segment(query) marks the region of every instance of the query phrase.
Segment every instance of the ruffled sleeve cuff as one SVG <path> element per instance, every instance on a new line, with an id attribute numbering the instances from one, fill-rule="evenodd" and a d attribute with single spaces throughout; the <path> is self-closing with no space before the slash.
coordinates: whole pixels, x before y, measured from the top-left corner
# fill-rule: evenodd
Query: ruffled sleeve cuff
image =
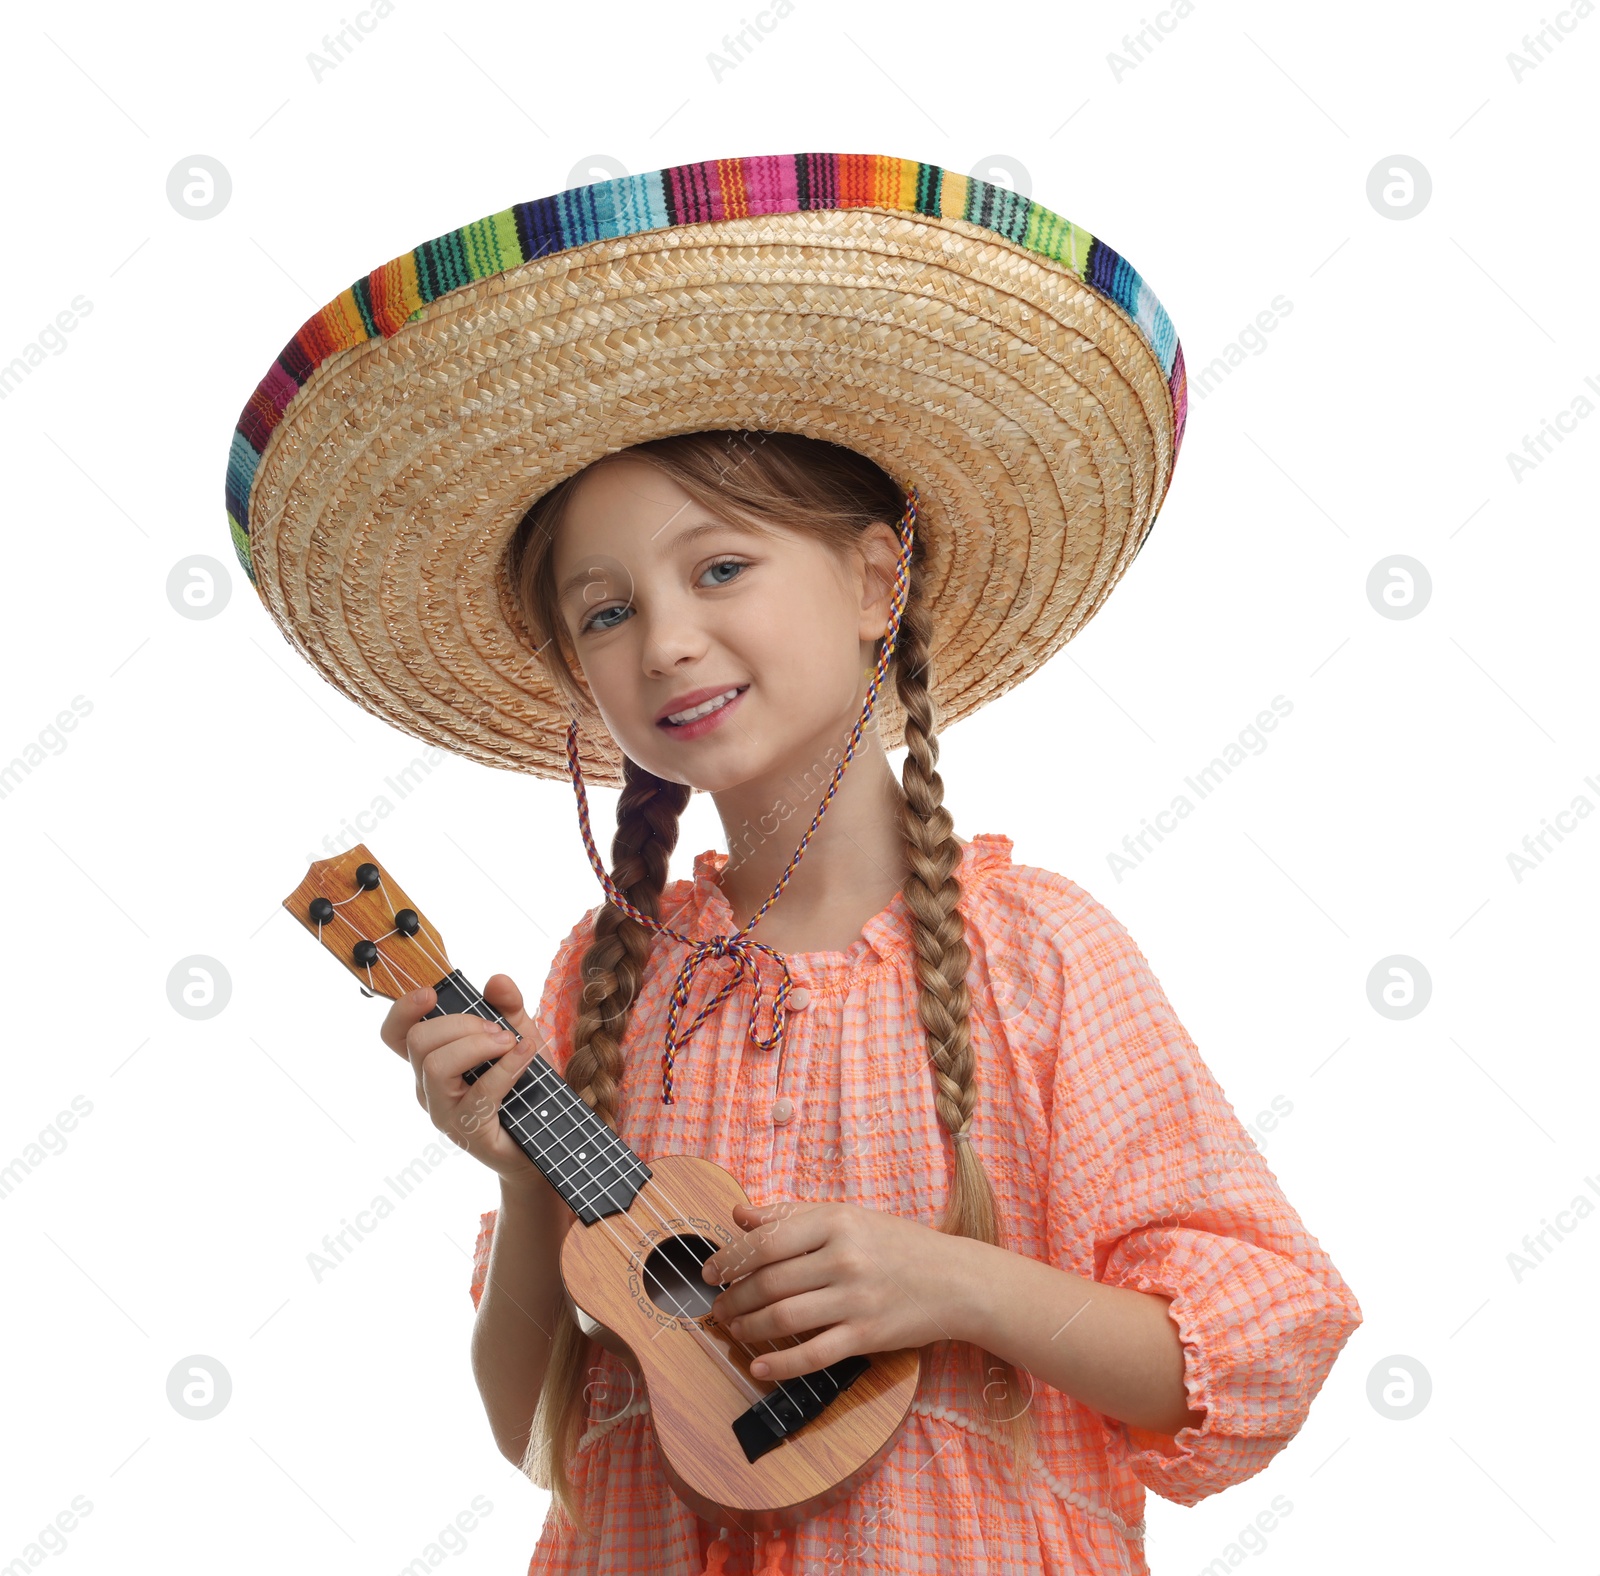
<path id="1" fill-rule="evenodd" d="M 1166 1297 L 1183 1347 L 1185 1392 L 1190 1410 L 1205 1413 L 1202 1423 L 1165 1435 L 1101 1417 L 1104 1442 L 1147 1488 L 1176 1503 L 1189 1505 L 1260 1472 L 1298 1431 L 1337 1354 L 1361 1320 L 1354 1297 L 1337 1275 L 1327 1284 L 1280 1255 L 1245 1242 L 1183 1227 L 1152 1227 L 1130 1234 L 1116 1246 L 1100 1278 L 1102 1282 Z"/>

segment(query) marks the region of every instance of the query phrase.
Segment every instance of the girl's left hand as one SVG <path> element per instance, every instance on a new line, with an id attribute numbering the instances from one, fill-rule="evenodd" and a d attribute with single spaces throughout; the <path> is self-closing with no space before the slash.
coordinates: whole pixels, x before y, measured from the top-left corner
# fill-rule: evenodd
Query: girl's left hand
<path id="1" fill-rule="evenodd" d="M 703 1278 L 711 1285 L 736 1281 L 716 1297 L 709 1311 L 735 1341 L 757 1349 L 775 1341 L 780 1349 L 760 1355 L 750 1368 L 755 1377 L 780 1381 L 824 1367 L 848 1356 L 917 1347 L 954 1336 L 949 1326 L 949 1298 L 954 1279 L 954 1256 L 964 1241 L 921 1224 L 861 1206 L 838 1202 L 813 1203 L 785 1201 L 767 1206 L 737 1205 L 733 1219 L 749 1231 L 744 1240 L 721 1249 L 703 1265 Z M 796 1346 L 792 1340 L 807 1331 L 822 1332 Z"/>

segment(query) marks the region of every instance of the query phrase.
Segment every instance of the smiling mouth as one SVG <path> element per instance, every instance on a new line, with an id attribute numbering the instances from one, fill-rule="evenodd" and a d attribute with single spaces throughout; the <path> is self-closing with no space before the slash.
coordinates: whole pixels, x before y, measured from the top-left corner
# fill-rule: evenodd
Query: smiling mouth
<path id="1" fill-rule="evenodd" d="M 686 726 L 722 709 L 746 690 L 748 685 L 731 687 L 720 695 L 698 705 L 669 715 L 661 720 L 659 725 L 668 728 Z"/>

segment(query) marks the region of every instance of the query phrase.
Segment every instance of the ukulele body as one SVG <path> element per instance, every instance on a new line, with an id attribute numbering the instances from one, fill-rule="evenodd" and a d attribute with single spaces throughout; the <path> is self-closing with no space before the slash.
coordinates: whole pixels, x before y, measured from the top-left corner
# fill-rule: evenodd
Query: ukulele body
<path id="1" fill-rule="evenodd" d="M 901 1433 L 919 1382 L 921 1362 L 918 1348 L 872 1354 L 869 1365 L 818 1412 L 752 1461 L 733 1425 L 775 1382 L 752 1377 L 748 1363 L 772 1344 L 756 1341 L 748 1351 L 706 1311 L 720 1288 L 701 1279 L 700 1266 L 715 1252 L 745 1238 L 733 1225 L 733 1207 L 750 1201 L 738 1181 L 719 1165 L 697 1157 L 678 1155 L 651 1160 L 652 1177 L 627 1210 L 591 1224 L 573 1223 L 559 1255 L 562 1279 L 574 1304 L 626 1344 L 647 1392 L 657 1458 L 679 1498 L 706 1521 L 765 1536 L 816 1514 L 843 1496 L 872 1471 Z M 616 1411 L 637 1397 L 616 1397 Z"/>

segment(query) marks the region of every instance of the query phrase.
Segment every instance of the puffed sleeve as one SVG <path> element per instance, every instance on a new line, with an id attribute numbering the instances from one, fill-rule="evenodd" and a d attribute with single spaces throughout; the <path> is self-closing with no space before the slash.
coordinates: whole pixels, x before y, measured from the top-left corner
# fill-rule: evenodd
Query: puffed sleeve
<path id="1" fill-rule="evenodd" d="M 1101 1417 L 1106 1446 L 1148 1489 L 1185 1506 L 1260 1472 L 1299 1430 L 1336 1357 L 1362 1319 L 1357 1300 L 1288 1201 L 1174 1012 L 1149 964 L 1119 921 L 1073 883 L 1069 923 L 1054 931 L 1062 968 L 1058 1058 L 1050 1107 L 1050 1240 L 1059 1265 L 1109 1284 L 1166 1296 L 1182 1341 L 1189 1408 L 1205 1418 L 1167 1437 Z"/>
<path id="2" fill-rule="evenodd" d="M 598 906 L 589 910 L 560 943 L 549 969 L 534 1020 L 545 1047 L 544 1056 L 563 1075 L 571 1052 L 571 1038 L 576 1015 L 578 976 L 599 910 Z M 482 1212 L 473 1257 L 470 1291 L 474 1309 L 479 1307 L 487 1279 L 489 1258 L 498 1209 Z"/>

